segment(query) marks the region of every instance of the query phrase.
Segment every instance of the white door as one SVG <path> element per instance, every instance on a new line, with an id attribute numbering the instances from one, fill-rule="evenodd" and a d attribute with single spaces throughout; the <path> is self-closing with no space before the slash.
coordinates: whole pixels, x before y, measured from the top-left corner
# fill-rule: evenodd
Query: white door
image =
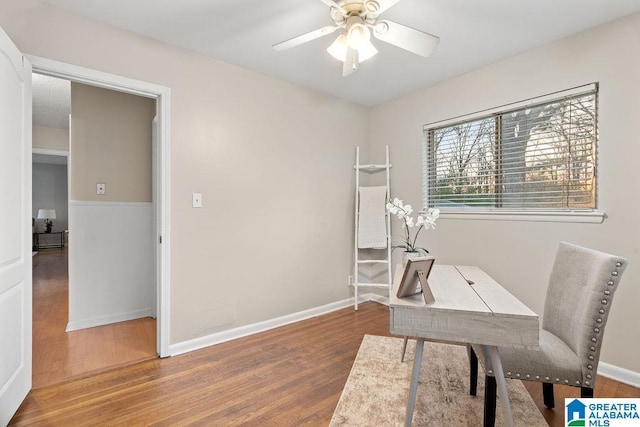
<path id="1" fill-rule="evenodd" d="M 31 388 L 32 362 L 32 307 L 31 200 L 32 195 L 31 182 L 31 66 L 4 32 L 0 30 L 0 231 L 0 425 L 7 424 Z"/>

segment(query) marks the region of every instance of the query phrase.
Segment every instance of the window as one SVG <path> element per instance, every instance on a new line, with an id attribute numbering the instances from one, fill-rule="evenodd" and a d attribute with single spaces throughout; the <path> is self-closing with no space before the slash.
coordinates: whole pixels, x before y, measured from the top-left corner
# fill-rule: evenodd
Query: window
<path id="1" fill-rule="evenodd" d="M 468 119 L 425 126 L 426 146 L 424 183 L 425 206 L 437 206 L 445 212 L 473 211 L 548 212 L 588 211 L 596 209 L 597 88 L 594 84 L 570 92 L 527 101 L 518 105 L 512 105 Z"/>

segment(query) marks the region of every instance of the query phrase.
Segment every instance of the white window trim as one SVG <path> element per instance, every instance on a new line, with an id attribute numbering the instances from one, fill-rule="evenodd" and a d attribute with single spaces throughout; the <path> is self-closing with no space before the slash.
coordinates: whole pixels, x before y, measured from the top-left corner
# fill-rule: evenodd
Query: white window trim
<path id="1" fill-rule="evenodd" d="M 464 220 L 481 220 L 506 221 L 554 222 L 575 223 L 602 223 L 606 217 L 606 213 L 598 210 L 580 211 L 499 211 L 494 210 L 488 211 L 441 210 L 439 219 Z"/>

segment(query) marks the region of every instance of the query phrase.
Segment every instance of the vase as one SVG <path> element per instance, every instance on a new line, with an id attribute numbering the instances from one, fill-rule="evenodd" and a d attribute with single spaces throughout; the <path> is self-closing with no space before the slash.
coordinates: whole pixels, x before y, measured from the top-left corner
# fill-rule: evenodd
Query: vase
<path id="1" fill-rule="evenodd" d="M 407 265 L 409 259 L 416 258 L 421 256 L 421 253 L 418 251 L 404 251 L 403 256 L 402 263 L 403 267 Z"/>

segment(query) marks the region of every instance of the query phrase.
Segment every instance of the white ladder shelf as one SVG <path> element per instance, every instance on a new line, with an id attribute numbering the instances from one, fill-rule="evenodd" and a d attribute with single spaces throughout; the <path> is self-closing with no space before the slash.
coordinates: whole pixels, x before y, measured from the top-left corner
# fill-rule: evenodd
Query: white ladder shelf
<path id="1" fill-rule="evenodd" d="M 386 160 L 384 164 L 360 164 L 360 158 L 359 147 L 356 148 L 356 163 L 354 167 L 356 175 L 355 184 L 355 206 L 354 261 L 353 284 L 354 288 L 354 309 L 358 310 L 359 287 L 363 287 L 382 288 L 390 291 L 392 284 L 391 255 L 391 230 L 390 215 L 385 208 L 386 238 L 386 247 L 381 249 L 374 249 L 368 248 L 365 250 L 372 251 L 382 250 L 386 251 L 386 259 L 360 259 L 360 251 L 365 249 L 359 247 L 358 237 L 359 233 L 360 201 L 360 173 L 369 173 L 386 172 L 386 197 L 389 198 L 390 192 L 390 167 L 391 169 L 388 144 L 385 148 Z M 360 282 L 359 271 L 359 267 L 363 265 L 379 265 L 384 264 L 386 268 L 387 276 L 387 281 L 384 283 Z"/>

